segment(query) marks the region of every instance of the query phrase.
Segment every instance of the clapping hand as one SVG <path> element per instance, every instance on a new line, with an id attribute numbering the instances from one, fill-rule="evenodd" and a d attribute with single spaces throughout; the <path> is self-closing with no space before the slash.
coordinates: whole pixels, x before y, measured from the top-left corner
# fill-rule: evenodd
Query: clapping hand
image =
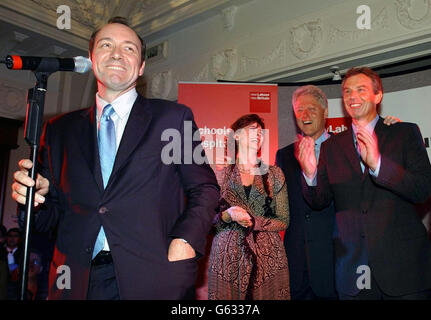
<path id="1" fill-rule="evenodd" d="M 295 145 L 295 155 L 304 173 L 307 177 L 312 178 L 315 176 L 317 169 L 317 160 L 315 154 L 315 147 L 314 149 L 315 144 L 314 140 L 310 137 L 304 137 L 298 134 L 298 140 Z"/>
<path id="2" fill-rule="evenodd" d="M 376 170 L 380 156 L 377 137 L 375 133 L 371 133 L 362 126 L 357 126 L 357 141 L 359 148 L 360 153 L 362 160 L 372 171 Z"/>

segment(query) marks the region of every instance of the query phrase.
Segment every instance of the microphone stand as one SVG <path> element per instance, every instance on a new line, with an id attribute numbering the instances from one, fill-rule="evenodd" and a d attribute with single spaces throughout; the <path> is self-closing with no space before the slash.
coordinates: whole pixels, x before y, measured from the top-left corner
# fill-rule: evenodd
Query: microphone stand
<path id="1" fill-rule="evenodd" d="M 37 170 L 37 157 L 39 149 L 44 109 L 45 97 L 48 78 L 53 72 L 43 72 L 33 71 L 37 80 L 34 88 L 28 89 L 27 102 L 27 110 L 25 126 L 25 140 L 29 145 L 31 150 L 30 159 L 33 163 L 33 167 L 29 172 L 29 176 L 36 182 Z M 19 296 L 20 300 L 27 300 L 27 291 L 28 277 L 29 261 L 31 238 L 31 232 L 33 224 L 34 198 L 35 198 L 36 184 L 32 187 L 27 188 L 25 209 L 24 226 L 24 249 L 22 253 L 22 262 L 20 266 L 20 289 Z"/>

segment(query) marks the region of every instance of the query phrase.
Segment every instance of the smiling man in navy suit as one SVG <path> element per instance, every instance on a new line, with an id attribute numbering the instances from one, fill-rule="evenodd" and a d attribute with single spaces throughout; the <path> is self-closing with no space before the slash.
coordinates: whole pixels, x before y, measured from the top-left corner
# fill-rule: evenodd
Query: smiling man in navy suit
<path id="1" fill-rule="evenodd" d="M 58 229 L 58 235 L 50 271 L 49 299 L 192 299 L 197 268 L 196 261 L 205 251 L 205 241 L 218 205 L 219 188 L 212 170 L 207 164 L 184 163 L 184 140 L 181 144 L 181 163 L 168 163 L 162 157 L 162 149 L 170 142 L 160 139 L 165 130 L 175 130 L 183 137 L 186 123 L 191 124 L 194 133 L 197 129 L 190 108 L 168 101 L 143 98 L 135 89 L 137 78 L 143 75 L 145 64 L 145 46 L 142 40 L 123 18 L 115 17 L 91 36 L 89 49 L 98 88 L 93 107 L 69 113 L 48 121 L 43 134 L 39 159 L 39 173 L 35 183 L 26 174 L 33 164 L 27 159 L 19 161 L 20 170 L 15 172 L 12 198 L 24 205 L 27 186 L 36 185 L 36 204 L 35 225 L 38 230 Z M 62 270 L 70 270 L 70 286 L 58 285 L 66 275 Z M 192 141 L 192 150 L 199 148 L 200 141 Z"/>
<path id="2" fill-rule="evenodd" d="M 301 179 L 302 174 L 301 168 L 295 156 L 295 149 L 298 143 L 293 143 L 277 151 L 276 164 L 283 170 L 287 183 L 291 223 L 284 236 L 284 242 L 286 253 L 289 258 L 290 285 L 292 300 L 335 299 L 337 295 L 335 290 L 333 236 L 335 219 L 335 213 L 333 203 L 321 210 L 313 210 L 307 203 L 303 197 Z M 316 158 L 319 158 L 321 144 L 330 137 L 325 128 L 326 119 L 328 115 L 328 102 L 325 94 L 319 87 L 308 85 L 297 88 L 292 97 L 292 103 L 297 125 L 303 136 L 307 136 L 314 140 Z"/>

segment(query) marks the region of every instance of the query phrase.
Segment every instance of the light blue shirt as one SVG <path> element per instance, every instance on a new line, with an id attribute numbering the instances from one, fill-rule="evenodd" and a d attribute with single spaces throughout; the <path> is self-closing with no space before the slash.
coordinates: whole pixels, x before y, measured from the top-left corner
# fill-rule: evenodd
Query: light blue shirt
<path id="1" fill-rule="evenodd" d="M 320 154 L 321 144 L 325 141 L 330 138 L 330 136 L 329 134 L 325 129 L 321 136 L 317 139 L 315 141 L 315 153 L 317 161 L 318 164 Z"/>

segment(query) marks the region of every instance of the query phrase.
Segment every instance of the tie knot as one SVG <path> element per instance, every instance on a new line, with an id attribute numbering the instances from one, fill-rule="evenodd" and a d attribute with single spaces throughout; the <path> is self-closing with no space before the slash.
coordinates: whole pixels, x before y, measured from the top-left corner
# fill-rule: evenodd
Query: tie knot
<path id="1" fill-rule="evenodd" d="M 112 105 L 111 104 L 107 104 L 104 108 L 102 114 L 102 119 L 109 120 L 112 115 L 115 111 Z"/>

